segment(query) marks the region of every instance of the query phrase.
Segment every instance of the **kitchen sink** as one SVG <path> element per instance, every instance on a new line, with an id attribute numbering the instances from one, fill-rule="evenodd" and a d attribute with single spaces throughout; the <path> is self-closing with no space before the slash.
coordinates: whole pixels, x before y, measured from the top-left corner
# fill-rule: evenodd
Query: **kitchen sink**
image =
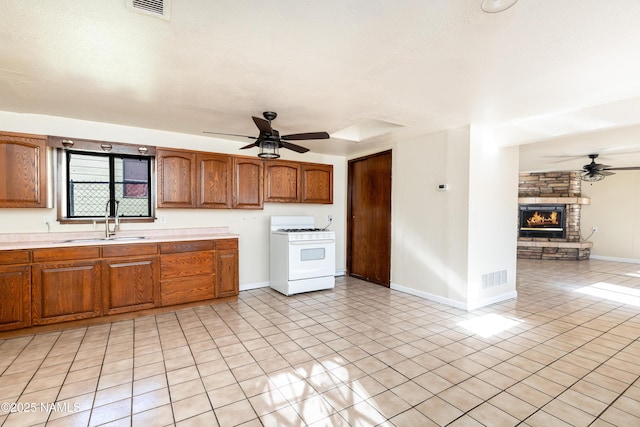
<path id="1" fill-rule="evenodd" d="M 81 238 L 79 239 L 71 239 L 62 241 L 62 243 L 80 243 L 93 242 L 97 242 L 106 240 L 106 238 Z"/>
<path id="2" fill-rule="evenodd" d="M 115 236 L 117 237 L 112 237 L 108 239 L 103 239 L 106 240 L 117 241 L 136 240 L 142 240 L 148 238 L 145 236 Z"/>
<path id="3" fill-rule="evenodd" d="M 148 238 L 145 236 L 115 236 L 117 237 L 103 238 L 87 238 L 71 239 L 62 241 L 62 243 L 88 243 L 94 242 L 117 241 L 129 241 L 142 240 Z"/>

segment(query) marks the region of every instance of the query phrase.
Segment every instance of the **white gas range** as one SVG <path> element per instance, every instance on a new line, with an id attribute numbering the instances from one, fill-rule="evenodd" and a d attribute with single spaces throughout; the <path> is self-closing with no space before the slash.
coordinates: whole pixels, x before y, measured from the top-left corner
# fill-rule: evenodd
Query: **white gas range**
<path id="1" fill-rule="evenodd" d="M 272 216 L 270 230 L 270 287 L 285 295 L 333 288 L 335 284 L 335 232 L 330 230 L 317 228 L 313 216 Z"/>

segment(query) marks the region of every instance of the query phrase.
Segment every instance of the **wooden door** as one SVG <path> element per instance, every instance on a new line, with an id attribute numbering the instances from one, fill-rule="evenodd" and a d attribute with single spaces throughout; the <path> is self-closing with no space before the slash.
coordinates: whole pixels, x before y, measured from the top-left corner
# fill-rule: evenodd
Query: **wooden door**
<path id="1" fill-rule="evenodd" d="M 215 297 L 218 298 L 238 295 L 239 291 L 239 282 L 238 261 L 239 257 L 238 250 L 238 239 L 221 239 L 216 241 L 216 288 Z"/>
<path id="2" fill-rule="evenodd" d="M 391 150 L 381 153 L 349 161 L 348 170 L 348 214 L 347 249 L 347 272 L 352 276 L 389 287 L 390 283 L 391 243 L 391 179 L 392 157 Z"/>

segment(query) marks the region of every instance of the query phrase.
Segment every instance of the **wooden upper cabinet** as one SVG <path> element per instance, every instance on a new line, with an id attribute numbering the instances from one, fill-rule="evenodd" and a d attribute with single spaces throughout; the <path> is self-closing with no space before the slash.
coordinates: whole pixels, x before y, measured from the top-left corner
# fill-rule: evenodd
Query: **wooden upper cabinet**
<path id="1" fill-rule="evenodd" d="M 196 154 L 192 152 L 173 150 L 169 150 L 157 149 L 157 206 L 165 208 L 191 208 L 196 206 Z"/>
<path id="2" fill-rule="evenodd" d="M 302 188 L 302 196 L 301 201 L 304 203 L 312 203 L 333 204 L 333 165 L 319 164 L 313 164 L 303 163 L 301 166 Z"/>
<path id="3" fill-rule="evenodd" d="M 10 133 L 0 133 L 0 208 L 37 208 L 46 207 L 46 137 L 37 135 Z"/>
<path id="4" fill-rule="evenodd" d="M 263 163 L 261 159 L 238 157 L 234 157 L 233 164 L 234 177 L 233 198 L 233 208 L 246 209 L 263 209 Z"/>
<path id="5" fill-rule="evenodd" d="M 282 160 L 263 160 L 258 158 L 183 150 L 157 149 L 157 206 L 161 208 L 206 208 L 263 209 L 263 202 L 294 203 L 316 203 L 329 204 L 333 203 L 333 165 L 308 163 Z"/>
<path id="6" fill-rule="evenodd" d="M 231 208 L 232 202 L 233 159 L 230 155 L 198 153 L 196 156 L 197 166 L 197 207 L 206 208 Z"/>
<path id="7" fill-rule="evenodd" d="M 274 160 L 264 161 L 264 200 L 267 202 L 301 202 L 300 183 L 300 163 L 289 161 Z"/>

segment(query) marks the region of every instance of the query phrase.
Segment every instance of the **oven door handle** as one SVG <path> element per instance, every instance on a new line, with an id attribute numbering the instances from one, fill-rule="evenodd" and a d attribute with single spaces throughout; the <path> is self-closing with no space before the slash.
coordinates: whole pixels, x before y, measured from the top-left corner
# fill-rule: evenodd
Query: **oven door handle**
<path id="1" fill-rule="evenodd" d="M 290 241 L 289 244 L 294 245 L 304 245 L 308 246 L 311 245 L 324 244 L 333 243 L 336 241 L 332 239 L 323 239 L 321 240 L 314 240 L 294 241 Z"/>

